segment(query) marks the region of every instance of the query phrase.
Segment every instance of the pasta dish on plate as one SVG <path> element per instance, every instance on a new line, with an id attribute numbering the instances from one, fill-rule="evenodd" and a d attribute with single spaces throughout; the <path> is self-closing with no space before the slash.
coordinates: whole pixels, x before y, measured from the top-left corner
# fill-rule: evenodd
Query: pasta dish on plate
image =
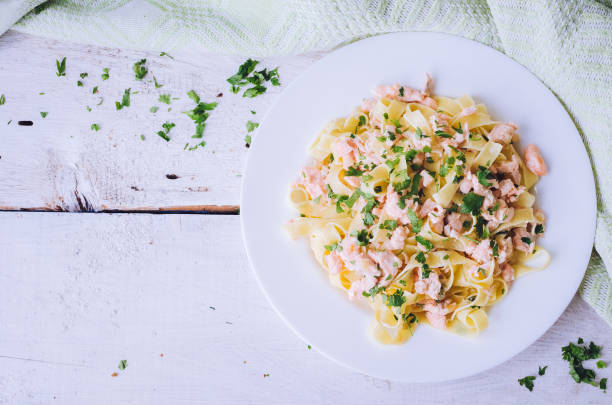
<path id="1" fill-rule="evenodd" d="M 350 300 L 367 302 L 374 311 L 373 334 L 378 341 L 388 344 L 404 343 L 412 335 L 417 325 L 425 322 L 436 328 L 463 334 L 481 332 L 488 327 L 487 309 L 507 295 L 515 278 L 529 271 L 545 269 L 551 257 L 535 240 L 544 232 L 545 214 L 536 208 L 533 188 L 539 178 L 547 173 L 547 168 L 536 145 L 527 145 L 521 158 L 518 146 L 519 138 L 517 125 L 493 120 L 483 104 L 477 104 L 467 95 L 455 99 L 431 94 L 431 80 L 428 75 L 424 91 L 396 84 L 376 86 L 373 98 L 366 99 L 350 116 L 332 121 L 319 134 L 309 150 L 313 162 L 301 170 L 298 181 L 291 186 L 290 199 L 299 215 L 286 225 L 291 237 L 309 237 L 313 255 L 328 275 L 332 284 L 345 292 Z"/>

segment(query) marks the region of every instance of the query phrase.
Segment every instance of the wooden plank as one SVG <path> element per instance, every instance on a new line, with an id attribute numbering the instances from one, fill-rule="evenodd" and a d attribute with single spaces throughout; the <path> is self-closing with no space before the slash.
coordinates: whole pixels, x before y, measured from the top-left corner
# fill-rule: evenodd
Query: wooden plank
<path id="1" fill-rule="evenodd" d="M 284 86 L 322 55 L 317 54 L 261 60 L 262 67 L 280 67 L 281 87 L 270 86 L 266 94 L 251 99 L 232 94 L 225 79 L 233 74 L 246 58 L 194 53 L 172 55 L 174 59 L 149 53 L 76 44 L 10 32 L 0 38 L 0 93 L 5 95 L 6 103 L 0 107 L 0 198 L 0 209 L 27 209 L 73 211 L 134 210 L 200 210 L 201 205 L 210 210 L 229 205 L 233 211 L 238 203 L 242 170 L 247 152 L 244 142 L 247 120 L 259 122 Z M 182 150 L 194 132 L 194 124 L 182 111 L 191 110 L 194 104 L 185 94 L 193 88 L 205 102 L 218 101 L 219 105 L 210 115 L 204 135 L 207 147 L 193 151 Z M 143 82 L 135 80 L 132 65 L 143 57 L 148 61 L 149 75 Z M 155 134 L 167 120 L 176 124 L 170 133 L 172 140 L 168 143 Z M 127 87 L 132 89 L 131 105 L 117 112 L 115 105 Z M 67 60 L 66 77 L 56 77 L 55 61 L 65 56 Z M 170 94 L 181 99 L 172 101 L 170 106 L 157 101 L 160 94 Z M 110 68 L 110 79 L 103 81 L 100 76 L 104 67 Z M 82 88 L 76 85 L 82 71 L 88 73 Z M 34 126 L 18 126 L 18 120 L 31 120 Z M 157 90 L 152 82 L 153 75 L 163 86 Z M 97 133 L 90 128 L 94 122 L 102 128 Z M 152 106 L 160 106 L 155 115 L 149 111 Z M 91 94 L 94 86 L 99 86 L 99 95 Z M 40 112 L 49 112 L 46 118 L 40 117 Z"/>
<path id="2" fill-rule="evenodd" d="M 579 336 L 604 345 L 603 360 L 612 360 L 612 335 L 608 326 L 578 297 L 557 323 L 534 345 L 504 364 L 473 377 L 440 384 L 408 384 L 375 379 L 344 369 L 310 349 L 284 325 L 263 297 L 248 266 L 241 240 L 238 216 L 117 214 L 0 213 L 0 282 L 3 288 L 0 309 L 0 403 L 22 404 L 77 403 L 97 404 L 120 403 L 175 404 L 185 403 L 314 404 L 430 403 L 477 404 L 555 403 L 559 404 L 604 403 L 609 396 L 586 384 L 574 384 L 560 355 L 560 347 Z M 517 378 L 534 374 L 542 365 L 549 365 L 546 375 L 537 379 L 532 393 L 518 385 Z M 122 358 L 128 361 L 127 370 L 118 370 L 117 365 Z M 603 376 L 610 376 L 609 369 L 596 371 Z"/>

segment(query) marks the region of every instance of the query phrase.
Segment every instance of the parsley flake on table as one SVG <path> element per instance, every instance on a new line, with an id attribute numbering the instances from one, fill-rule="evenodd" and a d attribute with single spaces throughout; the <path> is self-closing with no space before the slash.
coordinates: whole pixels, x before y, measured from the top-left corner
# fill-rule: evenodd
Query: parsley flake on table
<path id="1" fill-rule="evenodd" d="M 99 131 L 100 127 L 99 124 L 95 123 L 94 122 L 91 126 L 91 130 L 98 131 Z"/>
<path id="2" fill-rule="evenodd" d="M 87 77 L 88 77 L 88 73 L 84 72 L 83 73 L 79 73 L 81 74 L 79 75 L 81 79 L 83 79 Z"/>
<path id="3" fill-rule="evenodd" d="M 544 376 L 547 368 L 549 366 L 546 366 L 542 367 L 538 366 L 538 375 L 540 376 Z"/>
<path id="4" fill-rule="evenodd" d="M 98 86 L 95 86 L 92 90 L 92 94 L 94 94 L 98 93 Z"/>
<path id="5" fill-rule="evenodd" d="M 171 98 L 170 94 L 160 94 L 158 101 L 169 105 L 171 102 Z"/>
<path id="6" fill-rule="evenodd" d="M 117 111 L 118 110 L 120 110 L 125 107 L 129 107 L 130 105 L 130 96 L 131 88 L 129 88 L 124 90 L 124 94 L 121 102 L 117 101 L 115 103 Z"/>
<path id="7" fill-rule="evenodd" d="M 596 345 L 592 341 L 588 346 L 582 345 L 584 342 L 582 338 L 578 338 L 578 345 L 571 342 L 566 346 L 562 347 L 562 358 L 568 362 L 570 370 L 569 373 L 577 383 L 586 383 L 596 387 L 598 386 L 603 390 L 601 380 L 599 383 L 595 381 L 596 374 L 593 370 L 584 368 L 582 362 L 584 361 L 598 358 L 601 354 L 601 347 Z M 604 388 L 606 384 L 604 381 Z"/>
<path id="8" fill-rule="evenodd" d="M 109 75 L 109 68 L 105 68 L 104 67 L 103 72 L 101 75 L 102 80 L 108 80 L 110 76 Z"/>
<path id="9" fill-rule="evenodd" d="M 147 75 L 148 71 L 148 70 L 145 65 L 146 63 L 146 59 L 142 59 L 135 63 L 134 62 L 133 69 L 134 73 L 137 80 L 141 80 Z"/>
<path id="10" fill-rule="evenodd" d="M 56 64 L 57 70 L 56 74 L 58 77 L 65 76 L 66 76 L 65 70 L 66 68 L 66 57 L 64 57 L 61 62 L 58 60 L 56 60 Z"/>
<path id="11" fill-rule="evenodd" d="M 161 57 L 166 56 L 172 59 L 175 59 L 172 56 L 167 53 L 162 51 L 159 56 Z"/>
<path id="12" fill-rule="evenodd" d="M 596 362 L 596 367 L 599 369 L 605 368 L 607 367 L 607 363 L 606 363 L 602 360 L 600 360 Z"/>
<path id="13" fill-rule="evenodd" d="M 265 68 L 259 71 L 255 71 L 255 67 L 260 62 L 249 58 L 239 68 L 237 73 L 227 79 L 227 82 L 232 85 L 230 90 L 235 94 L 239 93 L 242 88 L 246 86 L 253 85 L 244 91 L 243 96 L 252 98 L 257 96 L 266 92 L 267 88 L 262 84 L 269 82 L 274 86 L 280 86 L 278 71 L 278 67 L 269 71 Z"/>
<path id="14" fill-rule="evenodd" d="M 162 131 L 158 131 L 157 134 L 159 136 L 167 142 L 171 141 L 170 140 L 170 138 L 168 135 L 170 131 L 175 125 L 174 123 L 166 122 L 162 125 L 163 129 Z"/>
<path id="15" fill-rule="evenodd" d="M 155 76 L 153 76 L 153 77 L 155 88 L 159 88 L 163 87 L 163 85 L 158 83 Z"/>
<path id="16" fill-rule="evenodd" d="M 0 105 L 4 105 L 6 101 L 6 98 L 4 94 L 1 94 L 0 97 Z"/>
<path id="17" fill-rule="evenodd" d="M 526 377 L 518 379 L 520 386 L 525 386 L 530 392 L 533 391 L 534 385 L 534 383 L 533 383 L 536 378 L 535 376 L 526 376 Z"/>
<path id="18" fill-rule="evenodd" d="M 246 124 L 247 131 L 247 135 L 245 135 L 244 142 L 245 140 L 245 145 L 248 149 L 250 146 L 252 142 L 252 138 L 250 134 L 252 132 L 259 126 L 259 123 L 256 123 L 249 120 Z"/>
<path id="19" fill-rule="evenodd" d="M 127 360 L 120 360 L 118 367 L 118 369 L 123 370 L 125 370 L 127 366 Z"/>
<path id="20" fill-rule="evenodd" d="M 83 82 L 79 80 L 78 82 L 77 80 L 77 86 L 79 87 L 83 87 Z"/>
<path id="21" fill-rule="evenodd" d="M 159 109 L 160 108 L 156 106 L 152 106 L 149 111 L 152 113 L 156 113 Z"/>
<path id="22" fill-rule="evenodd" d="M 48 114 L 48 112 L 40 112 L 40 114 L 42 118 L 46 118 L 46 117 Z"/>
<path id="23" fill-rule="evenodd" d="M 197 103 L 194 109 L 189 111 L 183 112 L 192 119 L 196 125 L 196 131 L 192 138 L 202 138 L 205 127 L 205 123 L 209 116 L 208 111 L 214 110 L 218 104 L 216 102 L 208 103 L 200 102 L 200 98 L 192 89 L 188 94 L 189 97 Z"/>

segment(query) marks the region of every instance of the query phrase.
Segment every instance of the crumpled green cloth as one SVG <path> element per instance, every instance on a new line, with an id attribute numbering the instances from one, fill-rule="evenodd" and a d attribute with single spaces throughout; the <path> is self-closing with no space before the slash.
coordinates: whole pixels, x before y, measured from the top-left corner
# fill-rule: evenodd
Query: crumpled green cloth
<path id="1" fill-rule="evenodd" d="M 499 50 L 528 68 L 546 84 L 564 104 L 579 129 L 593 165 L 597 188 L 598 211 L 595 244 L 586 275 L 580 288 L 580 294 L 608 323 L 612 325 L 612 295 L 609 272 L 612 265 L 612 0 L 413 0 L 88 0 L 0 0 L 0 34 L 10 28 L 35 35 L 106 46 L 170 51 L 177 49 L 199 49 L 217 53 L 259 56 L 290 54 L 329 49 L 375 34 L 399 31 L 438 31 L 457 35 L 478 41 Z"/>

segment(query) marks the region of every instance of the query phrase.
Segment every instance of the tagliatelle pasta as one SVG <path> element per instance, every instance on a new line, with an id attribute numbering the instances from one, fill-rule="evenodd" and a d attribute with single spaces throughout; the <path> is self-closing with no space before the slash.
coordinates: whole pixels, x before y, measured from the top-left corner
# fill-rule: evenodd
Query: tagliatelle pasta
<path id="1" fill-rule="evenodd" d="M 487 309 L 507 295 L 515 278 L 527 272 L 545 269 L 551 259 L 547 251 L 536 244 L 536 239 L 544 231 L 545 213 L 534 207 L 535 197 L 531 189 L 548 170 L 536 146 L 528 145 L 524 161 L 516 149 L 519 138 L 516 124 L 493 121 L 485 107 L 468 96 L 458 98 L 440 97 L 396 84 L 374 88 L 374 98 L 367 99 L 348 117 L 334 120 L 323 129 L 309 149 L 313 162 L 302 170 L 299 180 L 291 186 L 290 200 L 300 215 L 285 226 L 293 238 L 308 237 L 316 260 L 328 274 L 332 284 L 347 293 L 350 300 L 366 300 L 374 310 L 373 334 L 382 343 L 403 343 L 411 336 L 419 323 L 426 322 L 434 327 L 460 333 L 479 333 L 488 327 Z"/>

